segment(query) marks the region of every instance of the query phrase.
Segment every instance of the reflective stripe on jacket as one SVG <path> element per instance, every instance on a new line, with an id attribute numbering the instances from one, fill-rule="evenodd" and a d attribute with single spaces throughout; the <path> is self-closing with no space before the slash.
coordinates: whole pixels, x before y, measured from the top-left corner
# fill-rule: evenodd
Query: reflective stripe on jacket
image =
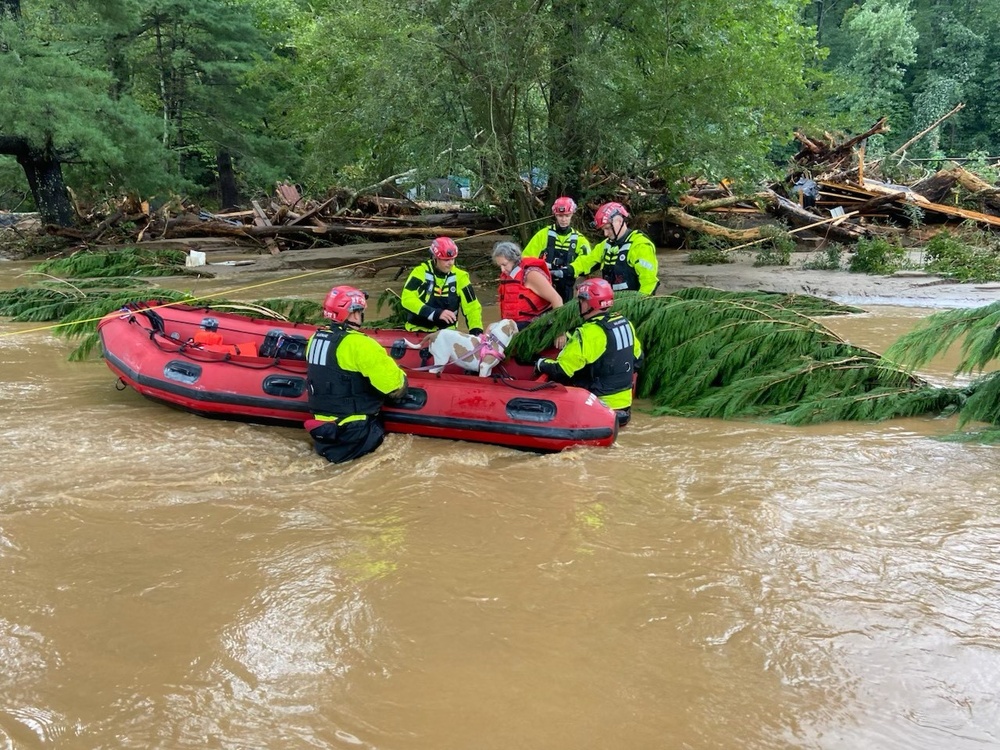
<path id="1" fill-rule="evenodd" d="M 317 418 L 334 417 L 339 421 L 357 415 L 376 415 L 384 402 L 384 394 L 400 388 L 405 381 L 405 374 L 378 343 L 359 332 L 342 325 L 334 325 L 326 329 L 318 330 L 309 340 L 306 351 L 309 409 Z M 377 383 L 388 390 L 382 391 L 372 383 Z"/>

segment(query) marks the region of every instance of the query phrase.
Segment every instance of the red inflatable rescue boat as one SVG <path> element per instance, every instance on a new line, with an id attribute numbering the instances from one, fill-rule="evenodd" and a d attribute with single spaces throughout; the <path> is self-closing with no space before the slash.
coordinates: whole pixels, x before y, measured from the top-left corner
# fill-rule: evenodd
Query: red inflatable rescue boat
<path id="1" fill-rule="evenodd" d="M 264 423 L 301 424 L 311 415 L 307 406 L 305 346 L 317 326 L 250 317 L 210 308 L 152 302 L 134 303 L 100 320 L 98 329 L 108 367 L 126 384 L 147 397 L 199 415 Z M 408 374 L 409 396 L 399 404 L 386 405 L 383 412 L 387 431 L 487 443 L 543 452 L 559 451 L 576 445 L 609 446 L 617 436 L 616 414 L 586 390 L 538 380 L 531 366 L 506 361 L 487 379 L 449 364 L 441 374 L 427 373 L 421 350 L 405 348 L 399 340 L 419 341 L 422 334 L 393 329 L 365 330 L 385 347 Z"/>

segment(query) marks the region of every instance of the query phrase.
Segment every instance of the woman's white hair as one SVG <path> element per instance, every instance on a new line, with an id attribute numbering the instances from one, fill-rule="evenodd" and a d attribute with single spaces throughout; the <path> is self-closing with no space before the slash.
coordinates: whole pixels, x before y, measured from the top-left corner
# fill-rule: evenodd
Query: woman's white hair
<path id="1" fill-rule="evenodd" d="M 500 241 L 495 244 L 492 253 L 492 258 L 495 260 L 501 257 L 516 264 L 520 262 L 522 255 L 522 251 L 519 245 L 511 241 Z"/>

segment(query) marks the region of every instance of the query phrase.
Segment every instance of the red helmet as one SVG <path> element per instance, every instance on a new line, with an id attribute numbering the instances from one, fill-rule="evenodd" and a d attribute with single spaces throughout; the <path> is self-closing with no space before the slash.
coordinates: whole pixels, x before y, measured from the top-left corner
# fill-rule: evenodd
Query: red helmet
<path id="1" fill-rule="evenodd" d="M 572 198 L 563 196 L 556 199 L 552 206 L 552 215 L 562 215 L 575 213 L 577 206 L 575 202 Z"/>
<path id="2" fill-rule="evenodd" d="M 613 305 L 614 299 L 614 293 L 610 284 L 605 279 L 589 279 L 580 284 L 577 290 L 577 298 L 585 302 L 589 310 L 604 310 L 609 308 Z"/>
<path id="3" fill-rule="evenodd" d="M 617 202 L 609 202 L 600 206 L 595 213 L 595 226 L 599 229 L 607 224 L 616 216 L 629 217 L 629 214 L 623 205 Z"/>
<path id="4" fill-rule="evenodd" d="M 323 316 L 341 324 L 346 321 L 351 313 L 359 311 L 364 312 L 367 306 L 367 294 L 353 287 L 347 286 L 338 286 L 331 289 L 326 298 L 323 305 Z"/>
<path id="5" fill-rule="evenodd" d="M 431 253 L 434 258 L 440 260 L 447 260 L 456 258 L 458 254 L 458 248 L 455 242 L 450 237 L 437 237 L 432 242 L 430 248 Z"/>

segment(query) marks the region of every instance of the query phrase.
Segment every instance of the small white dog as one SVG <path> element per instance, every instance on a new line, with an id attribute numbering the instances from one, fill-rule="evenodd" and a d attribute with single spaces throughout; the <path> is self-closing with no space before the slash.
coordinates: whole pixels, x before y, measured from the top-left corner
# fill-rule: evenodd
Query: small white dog
<path id="1" fill-rule="evenodd" d="M 433 332 L 424 337 L 420 343 L 414 343 L 402 338 L 403 343 L 410 349 L 428 349 L 434 364 L 427 369 L 433 373 L 440 373 L 448 363 L 453 363 L 471 372 L 478 372 L 481 377 L 489 377 L 494 369 L 504 358 L 504 350 L 518 330 L 516 323 L 509 319 L 503 319 L 487 326 L 482 336 L 476 336 L 453 329 L 444 329 Z"/>

